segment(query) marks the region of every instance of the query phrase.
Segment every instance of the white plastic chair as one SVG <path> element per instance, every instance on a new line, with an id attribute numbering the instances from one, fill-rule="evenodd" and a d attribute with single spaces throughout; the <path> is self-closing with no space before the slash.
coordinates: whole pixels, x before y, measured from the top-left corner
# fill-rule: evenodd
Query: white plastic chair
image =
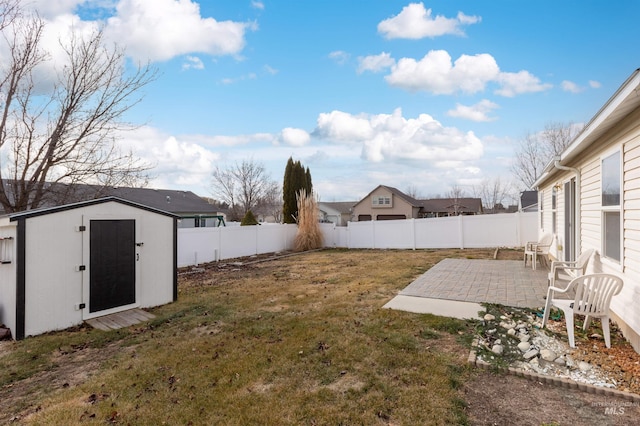
<path id="1" fill-rule="evenodd" d="M 549 253 L 549 250 L 553 241 L 553 235 L 549 233 L 545 233 L 538 241 L 527 242 L 525 246 L 524 257 L 524 264 L 526 268 L 528 258 L 530 257 L 532 262 L 532 269 L 536 270 L 537 258 L 540 255 L 545 255 Z"/>
<path id="2" fill-rule="evenodd" d="M 548 320 L 551 307 L 555 306 L 563 311 L 566 319 L 567 332 L 570 346 L 575 349 L 574 326 L 574 314 L 586 316 L 582 330 L 587 330 L 592 317 L 601 319 L 606 348 L 610 348 L 609 308 L 612 297 L 620 293 L 623 286 L 623 280 L 615 275 L 601 273 L 583 275 L 572 280 L 565 289 L 549 286 L 547 294 L 547 298 L 544 311 L 542 326 L 544 328 Z M 575 299 L 553 299 L 554 294 L 563 294 L 575 290 Z"/>
<path id="3" fill-rule="evenodd" d="M 556 281 L 570 281 L 577 277 L 584 275 L 594 251 L 593 249 L 587 249 L 574 261 L 552 261 L 549 274 L 548 275 L 548 286 L 555 286 Z"/>

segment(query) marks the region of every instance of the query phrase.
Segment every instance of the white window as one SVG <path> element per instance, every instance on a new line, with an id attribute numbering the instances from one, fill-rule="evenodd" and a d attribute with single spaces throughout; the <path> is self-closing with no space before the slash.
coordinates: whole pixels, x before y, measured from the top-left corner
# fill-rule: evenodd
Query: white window
<path id="1" fill-rule="evenodd" d="M 539 193 L 540 219 L 540 227 L 543 231 L 544 229 L 544 191 L 540 191 Z"/>
<path id="2" fill-rule="evenodd" d="M 621 262 L 621 157 L 620 150 L 602 159 L 601 168 L 601 194 L 602 216 L 602 250 L 604 257 L 619 263 Z"/>
<path id="3" fill-rule="evenodd" d="M 556 225 L 557 227 L 557 216 L 556 212 L 557 206 L 557 188 L 555 185 L 552 189 L 551 207 L 552 227 L 552 234 L 556 234 L 557 230 Z"/>
<path id="4" fill-rule="evenodd" d="M 13 258 L 13 237 L 0 237 L 0 264 L 8 264 L 12 262 Z"/>
<path id="5" fill-rule="evenodd" d="M 384 206 L 390 206 L 391 204 L 391 198 L 387 196 L 381 196 L 377 197 L 373 197 L 372 199 L 372 203 L 373 205 Z"/>

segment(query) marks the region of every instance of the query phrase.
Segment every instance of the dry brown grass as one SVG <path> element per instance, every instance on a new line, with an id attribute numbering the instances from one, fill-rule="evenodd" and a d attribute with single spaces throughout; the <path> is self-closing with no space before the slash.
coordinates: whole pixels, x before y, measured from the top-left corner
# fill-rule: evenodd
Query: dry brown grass
<path id="1" fill-rule="evenodd" d="M 0 416 L 0 423 L 17 415 L 22 424 L 58 424 L 113 423 L 132 424 L 315 425 L 333 424 L 465 424 L 465 416 L 459 386 L 466 376 L 468 349 L 456 341 L 467 325 L 452 319 L 380 309 L 397 292 L 444 257 L 491 257 L 491 250 L 406 251 L 361 251 L 325 250 L 242 267 L 210 264 L 204 273 L 181 276 L 179 301 L 153 310 L 157 318 L 145 326 L 107 333 L 91 330 L 65 332 L 24 340 L 2 358 L 12 368 L 0 373 L 5 385 L 0 397 L 12 394 L 23 402 L 18 411 L 9 405 Z M 51 361 L 59 346 L 66 345 L 71 337 L 79 345 L 75 355 L 79 357 L 102 336 L 109 336 L 109 356 L 102 357 L 85 379 L 76 382 L 54 381 L 38 382 L 40 376 L 56 372 L 65 359 Z M 48 397 L 23 389 L 21 394 L 13 394 L 26 379 L 47 389 Z M 11 377 L 29 363 L 33 367 L 22 381 Z M 22 363 L 10 363 L 19 352 L 25 355 Z M 47 371 L 36 371 L 44 364 Z"/>

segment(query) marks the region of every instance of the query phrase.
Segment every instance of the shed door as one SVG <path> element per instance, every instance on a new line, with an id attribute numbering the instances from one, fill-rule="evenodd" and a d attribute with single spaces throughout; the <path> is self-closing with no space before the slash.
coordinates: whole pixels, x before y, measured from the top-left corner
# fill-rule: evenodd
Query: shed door
<path id="1" fill-rule="evenodd" d="M 91 313 L 135 303 L 135 220 L 90 220 L 90 282 L 89 309 Z"/>

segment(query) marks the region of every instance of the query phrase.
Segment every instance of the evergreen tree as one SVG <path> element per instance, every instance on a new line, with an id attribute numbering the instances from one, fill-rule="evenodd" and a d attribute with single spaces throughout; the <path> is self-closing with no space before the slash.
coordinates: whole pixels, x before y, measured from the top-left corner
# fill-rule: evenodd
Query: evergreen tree
<path id="1" fill-rule="evenodd" d="M 312 184 L 310 171 L 302 165 L 300 161 L 294 161 L 290 156 L 285 169 L 283 187 L 283 219 L 284 223 L 295 223 L 298 216 L 298 212 L 297 195 L 302 188 L 310 195 L 312 191 Z"/>
<path id="2" fill-rule="evenodd" d="M 241 221 L 241 226 L 245 226 L 258 225 L 258 222 L 250 209 L 247 212 Z"/>

